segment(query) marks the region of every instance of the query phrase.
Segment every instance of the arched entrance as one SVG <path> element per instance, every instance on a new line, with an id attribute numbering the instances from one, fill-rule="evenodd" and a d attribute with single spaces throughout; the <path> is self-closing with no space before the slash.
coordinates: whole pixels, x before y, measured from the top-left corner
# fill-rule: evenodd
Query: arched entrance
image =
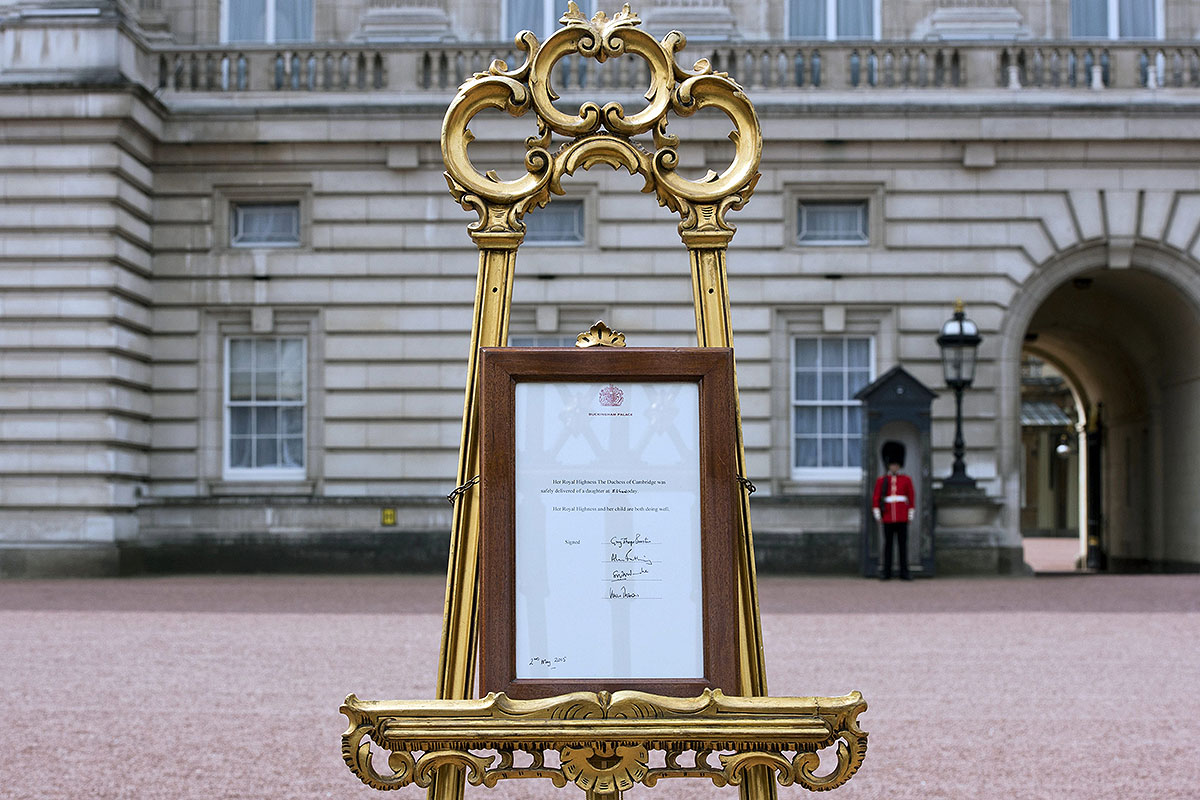
<path id="1" fill-rule="evenodd" d="M 1010 456 L 1005 470 L 1017 492 L 1009 492 L 1010 508 L 1023 509 L 1018 523 L 1027 533 L 1031 519 L 1070 524 L 1073 501 L 1076 529 L 1094 535 L 1090 566 L 1118 570 L 1200 569 L 1200 505 L 1195 502 L 1200 482 L 1200 276 L 1194 263 L 1149 245 L 1135 246 L 1130 268 L 1108 268 L 1108 247 L 1100 246 L 1081 251 L 1040 271 L 1015 302 L 1006 321 L 1005 354 L 1009 401 L 1003 423 Z M 1051 435 L 1030 436 L 1030 366 L 1039 363 L 1058 378 L 1073 400 L 1057 403 L 1068 419 L 1048 419 Z M 1039 508 L 1036 517 L 1029 512 L 1029 481 L 1057 482 L 1060 493 L 1035 493 L 1038 502 L 1055 502 L 1054 512 Z M 1066 463 L 1054 460 L 1053 448 L 1067 444 Z M 1038 462 L 1030 465 L 1031 440 L 1037 438 Z"/>
<path id="2" fill-rule="evenodd" d="M 1039 333 L 1028 333 L 1021 361 L 1021 454 L 1020 458 L 1021 488 L 1020 525 L 1027 563 L 1037 572 L 1071 572 L 1081 566 L 1086 553 L 1087 491 L 1087 441 L 1086 437 L 1087 403 L 1069 371 L 1056 361 L 1053 354 L 1038 346 Z"/>

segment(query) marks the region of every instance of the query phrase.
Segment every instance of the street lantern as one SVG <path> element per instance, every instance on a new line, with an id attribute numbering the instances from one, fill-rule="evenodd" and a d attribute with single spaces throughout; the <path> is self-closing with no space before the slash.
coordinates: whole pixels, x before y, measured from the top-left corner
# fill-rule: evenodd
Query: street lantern
<path id="1" fill-rule="evenodd" d="M 967 475 L 963 458 L 965 447 L 962 431 L 962 396 L 964 390 L 973 384 L 975 373 L 977 348 L 981 341 L 976 324 L 965 317 L 963 304 L 961 300 L 956 302 L 954 316 L 943 325 L 937 342 L 941 350 L 945 383 L 954 391 L 956 404 L 955 423 L 954 456 L 952 474 L 942 482 L 946 488 L 975 489 L 975 480 Z"/>

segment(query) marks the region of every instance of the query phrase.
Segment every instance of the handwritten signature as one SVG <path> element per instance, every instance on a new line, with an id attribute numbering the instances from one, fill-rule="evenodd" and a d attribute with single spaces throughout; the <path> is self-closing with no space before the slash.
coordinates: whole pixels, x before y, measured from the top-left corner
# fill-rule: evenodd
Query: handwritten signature
<path id="1" fill-rule="evenodd" d="M 558 665 L 566 662 L 567 658 L 562 656 L 558 656 L 551 658 L 538 657 L 537 656 L 529 658 L 528 666 L 541 666 L 552 670 L 556 669 Z"/>
<path id="2" fill-rule="evenodd" d="M 610 538 L 610 545 L 614 547 L 622 547 L 629 548 L 643 544 L 652 544 L 652 540 L 639 534 L 635 534 L 632 538 L 626 537 L 614 537 Z"/>
<path id="3" fill-rule="evenodd" d="M 632 549 L 626 550 L 624 554 L 616 553 L 611 553 L 609 557 L 610 563 L 639 563 L 651 566 L 655 565 L 655 561 L 651 558 L 635 554 Z"/>

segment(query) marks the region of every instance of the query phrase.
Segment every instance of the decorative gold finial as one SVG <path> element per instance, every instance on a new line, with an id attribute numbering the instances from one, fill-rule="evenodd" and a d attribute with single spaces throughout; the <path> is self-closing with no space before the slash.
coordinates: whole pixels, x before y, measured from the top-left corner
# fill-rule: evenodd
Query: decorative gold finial
<path id="1" fill-rule="evenodd" d="M 603 321 L 599 320 L 586 332 L 579 334 L 575 346 L 581 348 L 598 346 L 613 347 L 626 347 L 625 336 L 622 332 L 614 331 L 607 327 Z"/>
<path id="2" fill-rule="evenodd" d="M 956 314 L 961 314 L 965 312 L 965 307 L 962 299 L 960 298 L 955 300 L 954 310 Z"/>

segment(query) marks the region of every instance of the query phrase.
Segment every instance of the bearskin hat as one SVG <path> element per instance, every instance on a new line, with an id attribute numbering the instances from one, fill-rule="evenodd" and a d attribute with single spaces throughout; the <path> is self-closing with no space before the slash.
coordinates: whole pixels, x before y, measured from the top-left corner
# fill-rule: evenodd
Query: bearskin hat
<path id="1" fill-rule="evenodd" d="M 887 441 L 882 446 L 881 454 L 884 467 L 886 468 L 889 464 L 895 463 L 904 466 L 906 452 L 905 447 L 901 442 L 895 441 Z"/>

